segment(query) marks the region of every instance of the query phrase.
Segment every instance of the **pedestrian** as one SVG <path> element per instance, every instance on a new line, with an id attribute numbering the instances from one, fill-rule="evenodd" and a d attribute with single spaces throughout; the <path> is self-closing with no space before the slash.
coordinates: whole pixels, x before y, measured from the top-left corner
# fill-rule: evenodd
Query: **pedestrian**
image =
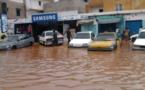
<path id="1" fill-rule="evenodd" d="M 28 35 L 30 35 L 31 37 L 32 33 L 32 25 L 29 25 L 28 28 Z"/>
<path id="2" fill-rule="evenodd" d="M 121 32 L 119 28 L 116 28 L 116 31 L 117 39 L 121 39 Z"/>
<path id="3" fill-rule="evenodd" d="M 57 45 L 58 43 L 58 39 L 57 35 L 56 30 L 53 30 L 53 45 Z"/>
<path id="4" fill-rule="evenodd" d="M 66 31 L 66 34 L 68 42 L 69 43 L 72 37 L 71 33 L 70 28 Z"/>
<path id="5" fill-rule="evenodd" d="M 116 28 L 116 32 L 115 30 L 116 34 L 119 32 L 119 28 L 117 26 Z"/>
<path id="6" fill-rule="evenodd" d="M 129 45 L 129 42 L 128 42 L 130 38 L 130 32 L 128 28 L 127 28 L 123 31 L 122 36 L 123 40 L 121 42 L 121 47 L 123 44 L 127 46 Z"/>
<path id="7" fill-rule="evenodd" d="M 127 27 L 123 32 L 123 39 L 127 41 L 129 40 L 130 34 L 129 29 Z"/>

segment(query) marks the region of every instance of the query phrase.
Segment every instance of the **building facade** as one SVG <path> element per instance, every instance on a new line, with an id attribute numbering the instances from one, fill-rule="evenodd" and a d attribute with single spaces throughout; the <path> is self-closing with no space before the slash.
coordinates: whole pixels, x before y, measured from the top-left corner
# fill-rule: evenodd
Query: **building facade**
<path id="1" fill-rule="evenodd" d="M 97 8 L 101 8 L 103 10 L 100 10 L 106 12 L 110 11 L 114 11 L 129 10 L 136 10 L 145 9 L 145 0 L 89 0 L 89 2 L 87 6 L 86 7 L 86 11 L 89 12 L 90 12 Z"/>
<path id="2" fill-rule="evenodd" d="M 23 0 L 0 0 L 0 13 L 5 14 L 7 14 L 9 20 L 10 19 L 23 18 L 25 18 L 25 10 L 23 2 Z"/>
<path id="3" fill-rule="evenodd" d="M 26 17 L 30 19 L 31 19 L 31 15 L 36 13 L 40 13 L 44 12 L 44 6 L 43 8 L 44 4 L 43 6 L 44 2 L 43 0 L 24 0 L 24 3 L 26 11 Z"/>
<path id="4" fill-rule="evenodd" d="M 60 0 L 57 2 L 50 2 L 45 4 L 44 7 L 44 11 L 47 12 L 53 12 L 68 11 L 72 11 L 77 10 L 79 14 L 80 13 L 85 13 L 86 12 L 85 7 L 87 3 L 87 0 L 76 0 L 78 1 L 74 0 Z"/>
<path id="5" fill-rule="evenodd" d="M 40 13 L 43 12 L 44 8 L 43 7 L 43 0 L 0 0 L 0 13 L 7 14 L 8 18 L 9 19 L 24 18 L 30 18 L 32 14 L 36 13 Z"/>

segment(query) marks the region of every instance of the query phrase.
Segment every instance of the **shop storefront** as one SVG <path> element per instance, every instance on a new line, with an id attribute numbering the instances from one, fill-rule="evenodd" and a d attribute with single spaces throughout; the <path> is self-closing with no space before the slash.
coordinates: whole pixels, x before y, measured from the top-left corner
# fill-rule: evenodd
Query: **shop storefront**
<path id="1" fill-rule="evenodd" d="M 105 16 L 101 15 L 103 16 L 97 16 L 98 27 L 98 31 L 99 33 L 106 32 L 115 32 L 117 27 L 118 28 L 120 28 L 118 29 L 123 30 L 124 28 L 124 21 L 123 16 L 119 15 L 111 15 Z"/>
<path id="2" fill-rule="evenodd" d="M 85 20 L 79 20 L 77 23 L 78 26 L 79 24 L 81 28 L 80 31 L 92 31 L 93 33 L 97 35 L 98 34 L 97 31 L 98 33 L 97 28 L 98 28 L 97 24 L 98 25 L 96 21 L 96 19 L 87 19 Z"/>
<path id="3" fill-rule="evenodd" d="M 129 29 L 131 34 L 135 34 L 139 32 L 139 28 L 142 28 L 140 27 L 145 28 L 145 16 L 144 18 L 145 13 L 139 13 L 137 14 L 133 14 L 125 15 L 125 22 L 126 28 L 128 28 Z"/>
<path id="4" fill-rule="evenodd" d="M 38 37 L 43 31 L 48 30 L 52 30 L 53 29 L 58 30 L 58 26 L 59 26 L 57 13 L 45 13 L 47 14 L 42 14 L 32 15 L 32 19 L 33 33 L 34 38 L 36 42 L 39 40 L 39 37 Z"/>
<path id="5" fill-rule="evenodd" d="M 30 30 L 32 34 L 32 22 L 16 22 L 14 25 L 15 29 L 14 27 L 14 33 L 17 34 L 26 34 L 30 32 Z"/>

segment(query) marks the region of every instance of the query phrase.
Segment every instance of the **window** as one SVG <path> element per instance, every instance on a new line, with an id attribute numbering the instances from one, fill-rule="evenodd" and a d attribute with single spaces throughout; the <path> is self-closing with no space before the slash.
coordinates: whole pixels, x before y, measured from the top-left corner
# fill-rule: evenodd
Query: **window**
<path id="1" fill-rule="evenodd" d="M 1 5 L 2 9 L 2 13 L 5 14 L 7 14 L 7 5 L 4 1 Z"/>
<path id="2" fill-rule="evenodd" d="M 119 3 L 120 4 L 116 4 L 116 11 L 120 11 L 123 10 L 123 5 Z"/>
<path id="3" fill-rule="evenodd" d="M 103 12 L 103 8 L 102 8 L 98 10 L 100 11 L 98 12 Z"/>
<path id="4" fill-rule="evenodd" d="M 39 4 L 40 7 L 42 3 L 41 2 L 41 1 L 38 2 Z"/>
<path id="5" fill-rule="evenodd" d="M 82 0 L 87 3 L 89 1 L 87 0 Z"/>
<path id="6" fill-rule="evenodd" d="M 21 9 L 17 8 L 16 9 L 16 16 L 21 16 Z"/>

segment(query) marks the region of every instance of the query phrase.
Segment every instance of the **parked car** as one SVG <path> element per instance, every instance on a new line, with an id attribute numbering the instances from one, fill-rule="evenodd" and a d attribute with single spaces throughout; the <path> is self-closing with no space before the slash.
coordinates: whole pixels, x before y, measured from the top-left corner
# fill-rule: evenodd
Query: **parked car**
<path id="1" fill-rule="evenodd" d="M 133 42 L 137 39 L 138 35 L 139 34 L 135 34 L 130 36 L 130 40 Z"/>
<path id="2" fill-rule="evenodd" d="M 32 36 L 24 34 L 19 34 L 17 35 L 10 35 L 8 36 L 6 41 L 1 41 L 0 44 L 0 50 L 9 49 L 14 49 L 23 47 L 30 46 L 34 43 L 34 38 Z"/>
<path id="3" fill-rule="evenodd" d="M 111 32 L 107 32 L 109 33 L 100 33 L 88 46 L 88 50 L 113 50 L 117 48 L 117 42 L 116 38 L 117 38 L 115 33 Z"/>
<path id="4" fill-rule="evenodd" d="M 141 30 L 137 36 L 136 34 L 136 39 L 133 43 L 132 49 L 138 49 L 145 50 L 145 29 L 143 30 Z"/>
<path id="5" fill-rule="evenodd" d="M 70 41 L 69 46 L 70 47 L 88 47 L 88 44 L 93 40 L 95 36 L 93 32 L 89 31 L 90 32 L 80 32 L 76 33 L 76 36 Z"/>
<path id="6" fill-rule="evenodd" d="M 47 30 L 43 32 L 39 37 L 39 43 L 43 45 L 52 45 L 53 43 L 53 39 L 54 41 L 53 36 L 53 30 Z M 58 31 L 56 31 L 58 40 L 58 44 L 63 44 L 64 40 L 63 34 L 62 36 Z"/>

